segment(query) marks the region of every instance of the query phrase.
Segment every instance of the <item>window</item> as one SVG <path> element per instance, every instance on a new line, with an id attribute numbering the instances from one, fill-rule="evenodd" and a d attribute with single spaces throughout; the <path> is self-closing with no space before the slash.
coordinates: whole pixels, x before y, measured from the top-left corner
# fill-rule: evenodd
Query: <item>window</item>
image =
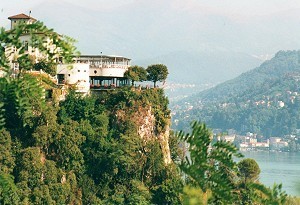
<path id="1" fill-rule="evenodd" d="M 58 83 L 59 84 L 64 84 L 65 80 L 65 78 L 64 74 L 59 74 L 57 75 Z"/>
<path id="2" fill-rule="evenodd" d="M 97 72 L 95 69 L 94 71 L 95 75 Z"/>

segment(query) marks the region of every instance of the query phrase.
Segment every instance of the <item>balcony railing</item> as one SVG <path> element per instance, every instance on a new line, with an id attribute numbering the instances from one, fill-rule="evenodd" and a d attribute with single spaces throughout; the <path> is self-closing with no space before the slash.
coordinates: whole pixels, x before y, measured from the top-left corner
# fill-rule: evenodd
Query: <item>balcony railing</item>
<path id="1" fill-rule="evenodd" d="M 100 68 L 117 68 L 126 69 L 130 66 L 128 65 L 112 64 L 101 64 L 103 65 L 99 64 L 100 65 L 94 64 L 92 64 L 89 66 L 93 69 L 98 68 L 102 69 Z"/>

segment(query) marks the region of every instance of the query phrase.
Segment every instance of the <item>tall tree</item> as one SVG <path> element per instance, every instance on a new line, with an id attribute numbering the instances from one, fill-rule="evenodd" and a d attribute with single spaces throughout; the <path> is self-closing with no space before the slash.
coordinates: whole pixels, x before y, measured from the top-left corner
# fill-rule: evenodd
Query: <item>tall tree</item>
<path id="1" fill-rule="evenodd" d="M 257 163 L 254 159 L 247 158 L 242 160 L 238 163 L 239 173 L 240 177 L 245 180 L 243 181 L 246 182 L 250 181 L 254 182 L 259 179 L 258 178 L 260 173 L 260 169 Z"/>
<path id="2" fill-rule="evenodd" d="M 148 74 L 147 76 L 147 80 L 152 81 L 154 83 L 154 87 L 156 87 L 156 82 L 158 81 L 162 82 L 165 81 L 169 73 L 168 74 L 168 70 L 167 66 L 166 66 L 162 64 L 153 64 L 155 65 L 150 65 L 146 70 Z"/>
<path id="3" fill-rule="evenodd" d="M 131 80 L 131 83 L 133 87 L 135 81 L 139 81 L 141 82 L 147 80 L 147 73 L 145 69 L 143 67 L 135 65 L 136 66 L 130 66 L 126 72 L 124 73 L 124 77 L 125 77 Z"/>

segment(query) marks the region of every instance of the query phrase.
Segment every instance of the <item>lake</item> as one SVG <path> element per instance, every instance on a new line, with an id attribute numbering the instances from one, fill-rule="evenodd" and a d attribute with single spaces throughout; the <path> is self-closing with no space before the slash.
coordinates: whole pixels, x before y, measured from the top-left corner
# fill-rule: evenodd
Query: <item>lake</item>
<path id="1" fill-rule="evenodd" d="M 261 171 L 260 177 L 260 181 L 267 186 L 272 187 L 275 182 L 277 184 L 282 183 L 283 187 L 283 190 L 287 192 L 287 194 L 295 196 L 300 196 L 300 153 L 273 152 L 256 152 L 242 152 L 245 156 L 245 158 L 252 158 L 256 160 L 260 167 Z"/>

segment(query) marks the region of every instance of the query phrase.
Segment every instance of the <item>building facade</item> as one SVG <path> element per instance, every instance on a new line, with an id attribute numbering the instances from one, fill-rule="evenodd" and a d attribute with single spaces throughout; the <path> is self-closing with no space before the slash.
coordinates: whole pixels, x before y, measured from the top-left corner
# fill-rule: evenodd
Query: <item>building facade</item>
<path id="1" fill-rule="evenodd" d="M 85 93 L 90 91 L 90 90 L 94 91 L 119 87 L 126 85 L 129 83 L 128 79 L 124 77 L 124 73 L 127 71 L 130 64 L 131 59 L 124 57 L 120 56 L 106 55 L 82 55 L 74 58 L 75 63 L 66 65 L 67 64 L 59 64 L 57 67 L 57 74 L 58 84 L 74 85 L 76 87 L 76 91 Z"/>

